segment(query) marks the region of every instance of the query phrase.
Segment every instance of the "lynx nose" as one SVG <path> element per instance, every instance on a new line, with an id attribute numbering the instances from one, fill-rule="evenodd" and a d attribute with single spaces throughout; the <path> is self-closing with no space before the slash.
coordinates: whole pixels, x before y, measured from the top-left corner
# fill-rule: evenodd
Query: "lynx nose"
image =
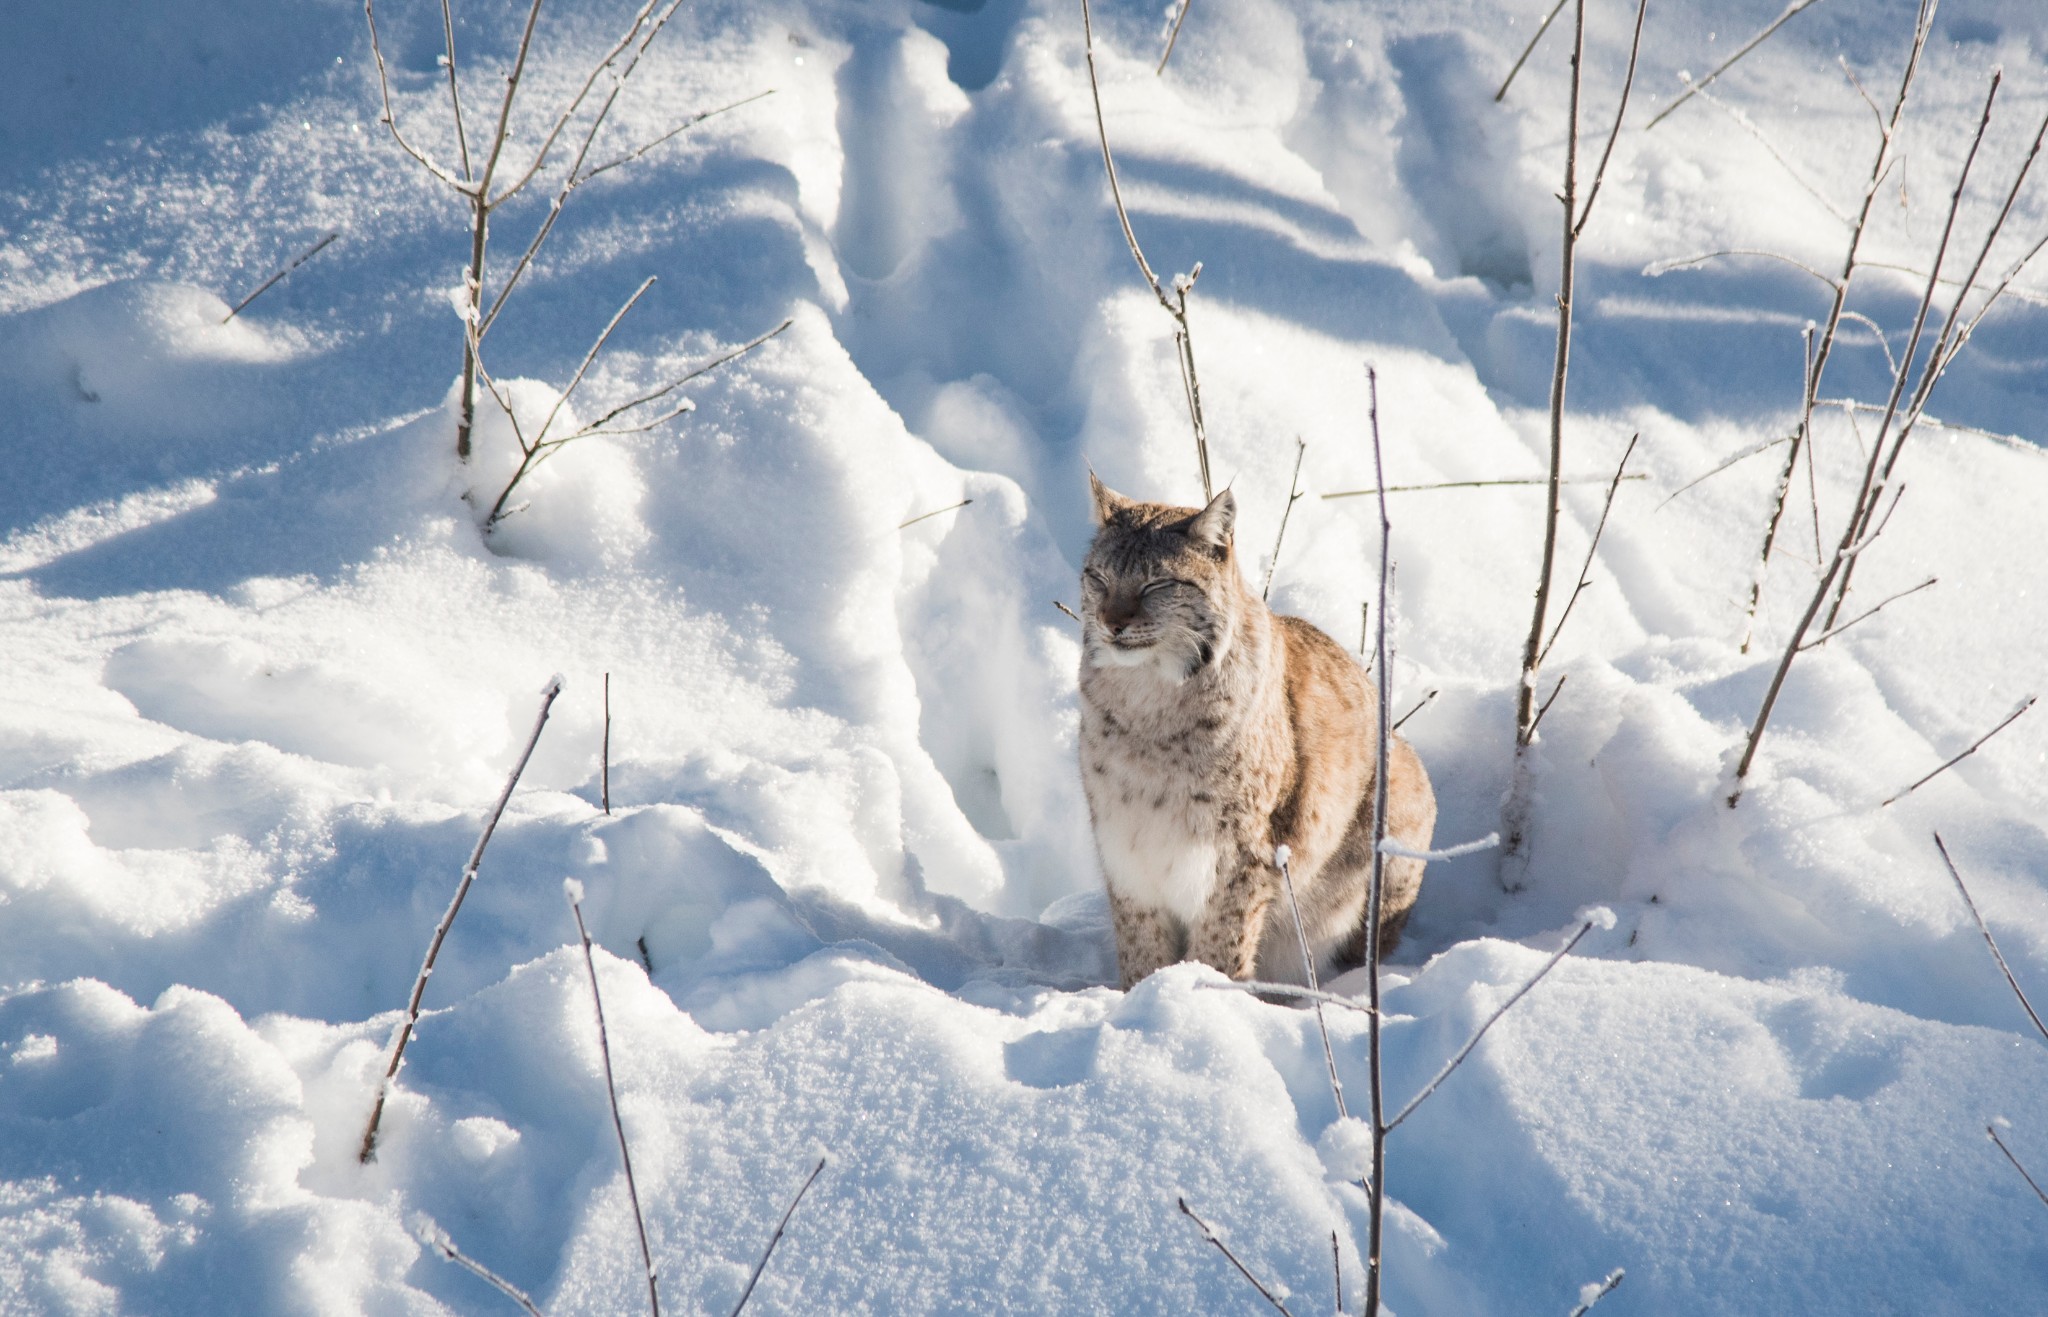
<path id="1" fill-rule="evenodd" d="M 1114 596 L 1104 601 L 1100 611 L 1101 620 L 1112 635 L 1120 635 L 1135 617 L 1138 610 L 1138 602 L 1135 596 Z"/>

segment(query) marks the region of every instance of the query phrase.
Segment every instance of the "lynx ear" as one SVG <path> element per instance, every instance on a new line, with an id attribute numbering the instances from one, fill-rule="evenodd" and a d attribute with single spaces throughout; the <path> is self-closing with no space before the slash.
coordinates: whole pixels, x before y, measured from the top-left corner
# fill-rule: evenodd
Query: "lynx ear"
<path id="1" fill-rule="evenodd" d="M 1191 539 L 1218 549 L 1226 549 L 1231 542 L 1236 514 L 1236 504 L 1233 492 L 1227 488 L 1215 496 L 1203 510 L 1184 524 L 1182 528 Z"/>
<path id="2" fill-rule="evenodd" d="M 1089 475 L 1093 506 L 1094 523 L 1098 527 L 1106 523 L 1119 512 L 1134 506 L 1134 501 L 1112 490 L 1097 477 L 1091 468 Z"/>

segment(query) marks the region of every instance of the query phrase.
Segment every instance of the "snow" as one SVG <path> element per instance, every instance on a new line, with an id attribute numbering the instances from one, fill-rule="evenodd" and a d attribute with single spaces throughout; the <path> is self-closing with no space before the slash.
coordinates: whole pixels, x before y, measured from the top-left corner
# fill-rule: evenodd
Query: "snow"
<path id="1" fill-rule="evenodd" d="M 621 301 L 657 276 L 555 425 L 579 425 L 791 317 L 789 330 L 684 390 L 695 410 L 645 436 L 580 440 L 534 470 L 487 541 L 479 522 L 517 464 L 514 427 L 487 404 L 467 466 L 453 459 L 464 217 L 388 139 L 359 10 L 334 0 L 181 9 L 25 0 L 0 45 L 0 789 L 0 1308 L 10 1312 L 490 1313 L 509 1302 L 420 1243 L 420 1216 L 554 1314 L 631 1312 L 644 1292 L 575 925 L 558 892 L 581 896 L 663 1299 L 676 1311 L 729 1311 L 804 1175 L 828 1157 L 751 1300 L 757 1312 L 1220 1311 L 1260 1301 L 1178 1209 L 1180 1196 L 1301 1311 L 1327 1302 L 1332 1230 L 1356 1304 L 1370 1137 L 1334 1105 L 1314 1018 L 1179 965 L 1122 994 L 1075 757 L 1076 569 L 1090 532 L 1086 469 L 1133 495 L 1199 498 L 1170 320 L 1138 278 L 1107 200 L 1075 9 L 1065 0 L 708 1 L 682 9 L 621 101 L 615 148 L 771 88 L 578 193 L 491 339 L 492 363 L 530 434 Z M 1838 406 L 1817 417 L 1814 503 L 1796 474 L 1751 653 L 1739 649 L 1778 449 L 1676 490 L 1796 421 L 1801 329 L 1826 315 L 1826 289 L 1785 262 L 1692 255 L 1752 247 L 1839 269 L 1846 207 L 1867 181 L 1874 123 L 1837 56 L 1882 100 L 1895 86 L 1914 7 L 1902 0 L 1818 4 L 1652 131 L 1647 118 L 1782 10 L 1777 0 L 1660 0 L 1579 269 L 1559 578 L 1582 560 L 1615 460 L 1642 436 L 1539 696 L 1570 675 L 1533 748 L 1526 885 L 1503 894 L 1492 850 L 1435 860 L 1384 989 L 1386 1098 L 1395 1111 L 1585 922 L 1595 926 L 1388 1140 L 1387 1307 L 1400 1315 L 1558 1312 L 1621 1266 L 1601 1312 L 2026 1312 L 2048 1285 L 2048 1214 L 1982 1131 L 1993 1117 L 2037 1179 L 2048 1170 L 2048 1061 L 1933 850 L 1939 828 L 2022 986 L 2048 994 L 2048 720 L 2036 710 L 1908 797 L 1880 806 L 2039 689 L 2048 533 L 2048 306 L 2034 270 L 1970 342 L 1903 460 L 1900 512 L 1857 569 L 1855 606 L 1939 578 L 1795 664 L 1739 809 L 1722 805 L 1737 748 L 1864 466 L 1858 433 Z M 1352 645 L 1381 564 L 1371 486 L 1364 362 L 1375 365 L 1390 485 L 1537 476 L 1547 450 L 1565 66 L 1556 28 L 1497 107 L 1491 95 L 1547 6 L 1516 0 L 1197 0 L 1162 78 L 1159 6 L 1104 3 L 1094 13 L 1103 101 L 1133 222 L 1161 279 L 1185 273 L 1214 474 L 1236 491 L 1243 568 L 1263 580 L 1302 439 L 1307 444 L 1272 599 Z M 1542 518 L 1538 491 L 1499 488 L 1393 494 L 1392 699 L 1434 780 L 1448 843 L 1498 829 Z M 2027 0 L 1948 0 L 1868 239 L 1871 259 L 1923 269 L 1992 66 L 2006 78 L 1958 231 L 1971 256 L 2048 101 L 2048 20 Z M 419 957 L 556 671 L 563 688 L 438 963 L 371 1165 L 354 1156 Z M 451 160 L 437 8 L 380 4 L 402 125 Z M 568 93 L 624 12 L 605 0 L 546 9 L 528 86 L 536 107 Z M 457 40 L 473 119 L 526 6 L 456 0 Z M 1586 133 L 1609 124 L 1633 15 L 1591 7 Z M 1911 274 L 1871 267 L 1852 299 L 1899 347 L 1919 297 Z M 1849 325 L 1822 392 L 1882 402 L 1885 349 Z M 1354 1114 L 1366 1090 L 1366 1016 L 1324 1012 Z M 2048 191 L 2034 181 L 1989 269 L 2048 230 Z M 546 211 L 538 192 L 495 221 L 499 271 Z M 231 320 L 229 307 L 330 228 L 340 239 Z"/>

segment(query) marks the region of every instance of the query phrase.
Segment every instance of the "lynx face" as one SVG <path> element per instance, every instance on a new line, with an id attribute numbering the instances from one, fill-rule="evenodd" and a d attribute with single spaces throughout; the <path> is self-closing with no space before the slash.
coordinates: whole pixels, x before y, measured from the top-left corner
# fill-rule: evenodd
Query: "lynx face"
<path id="1" fill-rule="evenodd" d="M 1101 526 L 1083 567 L 1082 584 L 1085 662 L 1095 668 L 1154 668 L 1170 680 L 1180 682 L 1215 661 L 1235 637 L 1238 604 L 1228 546 L 1235 513 L 1234 496 L 1227 489 L 1200 513 L 1128 500 L 1096 482 L 1096 513 Z"/>

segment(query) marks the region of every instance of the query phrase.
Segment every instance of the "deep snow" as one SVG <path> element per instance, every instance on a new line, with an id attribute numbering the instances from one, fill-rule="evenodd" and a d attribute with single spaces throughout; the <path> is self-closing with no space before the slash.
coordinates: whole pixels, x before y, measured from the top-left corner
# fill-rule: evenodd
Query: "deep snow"
<path id="1" fill-rule="evenodd" d="M 1088 537 L 1085 462 L 1126 492 L 1190 502 L 1199 493 L 1170 330 L 1123 249 L 1095 145 L 1076 4 L 1052 0 L 695 3 L 681 13 L 622 103 L 622 146 L 700 109 L 775 90 L 582 191 L 493 339 L 495 370 L 540 414 L 621 298 L 658 275 L 572 409 L 587 417 L 793 315 L 790 331 L 693 388 L 696 412 L 644 439 L 585 441 L 546 465 L 487 549 L 463 493 L 503 485 L 512 428 L 488 412 L 467 470 L 451 454 L 462 218 L 381 132 L 360 10 L 345 0 L 152 8 L 28 0 L 0 14 L 0 647 L 0 1309 L 12 1312 L 501 1312 L 507 1301 L 419 1246 L 407 1223 L 421 1211 L 556 1314 L 633 1311 L 641 1281 L 563 876 L 585 883 L 628 1134 L 669 1306 L 726 1312 L 803 1174 L 830 1157 L 754 1297 L 755 1311 L 1240 1311 L 1260 1302 L 1174 1206 L 1182 1194 L 1301 1311 L 1328 1310 L 1332 1229 L 1355 1296 L 1364 1207 L 1309 1015 L 1248 998 L 1183 965 L 1120 995 L 1074 765 L 1075 567 Z M 1388 1098 L 1401 1104 L 1597 903 L 1614 911 L 1390 1140 L 1389 1308 L 1404 1315 L 1560 1312 L 1616 1265 L 1628 1275 L 1600 1312 L 2033 1312 L 2048 1289 L 2048 1214 L 1982 1133 L 1994 1115 L 2037 1176 L 2048 1171 L 2048 1064 L 1933 851 L 1941 829 L 2022 983 L 2048 993 L 2048 715 L 2036 712 L 1900 804 L 1878 803 L 1984 732 L 2043 680 L 2048 314 L 2032 272 L 1944 382 L 1902 468 L 1909 494 L 1856 580 L 1865 605 L 1932 574 L 1941 581 L 1798 662 L 1741 809 L 1722 809 L 1723 775 L 1860 473 L 1859 436 L 1837 408 L 1817 431 L 1817 531 L 1800 476 L 1753 654 L 1737 650 L 1775 455 L 1673 491 L 1794 419 L 1800 328 L 1826 311 L 1821 285 L 1786 263 L 1739 257 L 1654 275 L 1646 266 L 1738 246 L 1836 266 L 1875 131 L 1837 56 L 1888 96 L 1913 18 L 1905 0 L 1823 0 L 1654 131 L 1647 118 L 1781 10 L 1776 0 L 1658 0 L 1631 109 L 1581 256 L 1569 473 L 1602 478 L 1637 431 L 1635 464 L 1550 670 L 1571 680 L 1543 726 L 1529 887 L 1504 896 L 1485 855 L 1434 865 L 1386 988 Z M 1239 493 L 1244 569 L 1266 571 L 1298 436 L 1308 445 L 1272 598 L 1350 642 L 1379 565 L 1369 487 L 1364 361 L 1376 365 L 1392 484 L 1539 474 L 1552 343 L 1565 32 L 1553 30 L 1500 107 L 1491 94 L 1547 5 L 1520 0 L 1197 0 L 1163 78 L 1158 7 L 1105 2 L 1096 14 L 1104 102 L 1135 226 L 1162 274 L 1204 263 L 1191 313 L 1216 473 Z M 1542 517 L 1526 488 L 1394 495 L 1396 703 L 1438 786 L 1444 844 L 1496 828 Z M 1974 243 L 2048 101 L 2048 20 L 2030 0 L 1948 0 L 1873 237 L 1873 259 L 1923 267 L 1993 65 L 2006 85 L 1962 218 Z M 568 683 L 440 961 L 373 1166 L 353 1157 L 397 1007 L 551 672 Z M 445 157 L 438 8 L 386 0 L 402 121 Z M 559 97 L 623 12 L 604 0 L 568 0 L 543 23 L 530 94 Z M 1609 122 L 1632 12 L 1601 0 L 1590 17 L 1588 134 Z M 525 6 L 457 0 L 457 48 L 479 98 Z M 1854 327 L 1822 392 L 1882 402 L 1884 349 Z M 1915 280 L 1872 268 L 1853 303 L 1896 337 L 1913 315 Z M 227 307 L 328 228 L 342 238 L 231 322 Z M 1602 492 L 1571 487 L 1560 579 L 1581 559 Z M 1999 260 L 2048 231 L 2048 182 L 2024 194 Z M 1363 1016 L 1331 1014 L 1346 1084 L 1364 1087 Z M 598 808 L 603 675 L 610 673 L 612 813 Z M 501 219 L 507 257 L 543 213 L 536 198 Z"/>

